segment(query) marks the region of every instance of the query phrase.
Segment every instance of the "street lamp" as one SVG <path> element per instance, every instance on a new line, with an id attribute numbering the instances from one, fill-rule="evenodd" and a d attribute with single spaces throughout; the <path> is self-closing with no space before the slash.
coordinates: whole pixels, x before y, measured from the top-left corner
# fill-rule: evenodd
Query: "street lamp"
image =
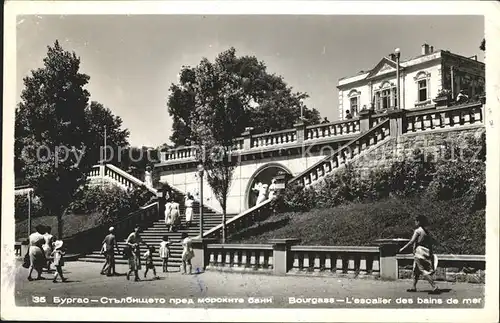
<path id="1" fill-rule="evenodd" d="M 197 168 L 198 169 L 198 173 L 200 180 L 200 193 L 199 191 L 200 197 L 199 209 L 200 217 L 199 219 L 200 223 L 200 239 L 203 239 L 203 182 L 204 168 L 202 164 L 199 164 Z"/>
<path id="2" fill-rule="evenodd" d="M 397 92 L 397 108 L 401 109 L 400 92 L 400 49 L 398 48 L 395 49 L 396 63 L 397 67 L 396 68 L 397 88 L 396 90 Z"/>

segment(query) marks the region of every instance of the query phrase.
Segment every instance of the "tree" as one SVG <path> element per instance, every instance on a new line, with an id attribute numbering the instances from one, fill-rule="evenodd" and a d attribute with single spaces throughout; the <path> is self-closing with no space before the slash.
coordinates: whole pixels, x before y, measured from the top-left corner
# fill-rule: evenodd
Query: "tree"
<path id="1" fill-rule="evenodd" d="M 79 72 L 81 58 L 63 49 L 57 40 L 52 47 L 48 46 L 47 56 L 43 60 L 43 67 L 31 71 L 31 75 L 24 78 L 24 88 L 21 94 L 21 101 L 16 110 L 15 129 L 15 170 L 17 178 L 23 178 L 25 182 L 34 188 L 36 196 L 40 198 L 44 208 L 58 219 L 58 237 L 63 237 L 62 215 L 79 187 L 85 183 L 86 175 L 94 164 L 99 161 L 99 153 L 102 140 L 104 126 L 109 127 L 109 142 L 118 145 L 126 144 L 128 130 L 120 131 L 121 119 L 113 116 L 109 110 L 95 102 L 88 104 L 90 93 L 84 88 L 90 79 L 88 75 Z"/>
<path id="2" fill-rule="evenodd" d="M 282 77 L 275 74 L 268 73 L 266 65 L 253 56 L 245 56 L 237 57 L 235 48 L 231 48 L 220 54 L 218 58 L 223 56 L 228 58 L 217 67 L 225 74 L 230 85 L 219 90 L 231 95 L 231 100 L 235 101 L 234 107 L 241 110 L 243 120 L 234 131 L 239 135 L 248 127 L 252 127 L 258 132 L 279 130 L 293 127 L 294 123 L 298 121 L 302 110 L 306 119 L 311 123 L 319 123 L 320 119 L 319 112 L 315 109 L 308 109 L 302 101 L 308 97 L 306 93 L 294 92 L 292 87 L 288 86 Z M 209 86 L 202 88 L 198 82 L 201 73 L 207 78 L 212 76 L 213 71 L 209 69 L 203 69 L 208 61 L 205 57 L 197 67 L 183 66 L 179 74 L 178 84 L 172 84 L 167 104 L 169 113 L 173 118 L 173 132 L 170 139 L 176 146 L 185 145 L 196 140 L 192 125 L 196 110 L 207 103 L 202 100 L 211 93 L 204 93 L 213 89 Z"/>
<path id="3" fill-rule="evenodd" d="M 236 165 L 231 158 L 231 148 L 233 139 L 238 136 L 245 122 L 245 107 L 241 99 L 241 89 L 239 85 L 239 79 L 226 67 L 238 61 L 234 54 L 234 50 L 229 50 L 218 55 L 213 64 L 204 58 L 197 67 L 191 70 L 194 74 L 189 87 L 197 89 L 193 98 L 196 103 L 191 119 L 191 127 L 193 143 L 201 147 L 198 156 L 199 161 L 203 164 L 207 175 L 207 180 L 222 208 L 223 214 L 223 228 L 222 241 L 225 242 L 226 236 L 226 219 L 227 199 L 233 176 L 233 172 Z"/>
<path id="4" fill-rule="evenodd" d="M 123 120 L 118 116 L 114 116 L 110 109 L 106 108 L 98 102 L 92 101 L 86 109 L 86 123 L 88 127 L 87 134 L 85 137 L 86 157 L 97 163 L 104 159 L 104 146 L 104 135 L 106 130 L 106 146 L 110 148 L 106 152 L 106 157 L 104 162 L 109 162 L 114 164 L 118 164 L 121 157 L 121 152 L 129 146 L 128 139 L 130 132 L 126 129 L 122 129 Z"/>

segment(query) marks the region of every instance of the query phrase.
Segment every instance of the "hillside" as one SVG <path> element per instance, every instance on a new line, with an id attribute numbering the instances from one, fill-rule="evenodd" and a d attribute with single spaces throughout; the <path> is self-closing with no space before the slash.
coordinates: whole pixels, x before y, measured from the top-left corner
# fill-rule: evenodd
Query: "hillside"
<path id="1" fill-rule="evenodd" d="M 349 204 L 327 209 L 315 209 L 307 212 L 285 213 L 275 215 L 262 222 L 258 223 L 230 238 L 230 243 L 264 243 L 274 238 L 300 238 L 302 245 L 370 245 L 378 238 L 410 238 L 413 230 L 415 216 L 419 214 L 427 215 L 431 224 L 430 229 L 435 238 L 441 243 L 436 248 L 436 253 L 471 254 L 485 254 L 485 210 L 468 211 L 459 199 L 444 201 L 434 201 L 415 199 L 389 198 L 381 201 Z"/>

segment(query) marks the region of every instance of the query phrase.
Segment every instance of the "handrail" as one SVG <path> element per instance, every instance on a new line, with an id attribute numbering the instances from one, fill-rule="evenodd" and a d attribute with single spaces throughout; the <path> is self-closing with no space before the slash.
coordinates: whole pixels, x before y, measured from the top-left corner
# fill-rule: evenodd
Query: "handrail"
<path id="1" fill-rule="evenodd" d="M 326 123 L 323 123 L 306 126 L 306 129 L 313 129 L 324 126 L 328 126 L 337 125 L 345 123 L 354 122 L 360 120 L 360 118 L 358 117 L 353 117 L 355 118 L 344 120 L 339 120 Z"/>
<path id="2" fill-rule="evenodd" d="M 436 254 L 436 255 L 440 261 L 454 261 L 475 262 L 482 262 L 486 261 L 486 256 L 484 255 L 463 255 L 443 254 Z M 413 259 L 415 255 L 411 254 L 397 254 L 396 257 L 399 260 L 406 260 Z"/>
<path id="3" fill-rule="evenodd" d="M 249 249 L 258 250 L 273 250 L 273 245 L 271 244 L 208 244 L 207 247 L 209 249 L 238 249 L 251 250 Z"/>
<path id="4" fill-rule="evenodd" d="M 410 111 L 412 110 L 406 111 L 406 116 L 408 117 L 412 117 L 417 116 L 426 115 L 430 113 L 439 113 L 453 111 L 459 110 L 463 110 L 476 106 L 482 105 L 483 104 L 479 101 L 475 102 L 468 102 L 464 104 L 460 105 L 456 105 L 448 107 L 439 108 L 434 110 L 430 110 Z"/>
<path id="5" fill-rule="evenodd" d="M 317 162 L 293 178 L 288 181 L 288 185 L 293 183 L 301 179 L 313 169 L 322 164 L 330 160 L 337 155 L 343 150 L 347 148 L 352 144 L 382 127 L 387 125 L 389 123 L 389 119 L 386 119 L 372 128 L 366 132 L 362 133 L 341 147 L 335 150 L 333 153 Z"/>
<path id="6" fill-rule="evenodd" d="M 226 227 L 230 224 L 257 210 L 269 204 L 274 200 L 272 199 L 268 199 L 260 204 L 256 205 L 249 209 L 232 218 L 227 221 L 226 222 Z M 203 233 L 203 237 L 207 237 L 212 234 L 221 229 L 222 229 L 222 224 L 220 224 Z"/>
<path id="7" fill-rule="evenodd" d="M 106 164 L 105 166 L 111 170 L 115 172 L 129 180 L 139 186 L 144 187 L 156 196 L 158 192 L 157 190 L 152 187 L 147 186 L 144 182 L 131 175 L 119 168 L 111 164 Z"/>
<path id="8" fill-rule="evenodd" d="M 328 252 L 347 252 L 370 253 L 379 253 L 379 246 L 313 246 L 297 245 L 295 246 L 291 246 L 291 251 L 302 251 L 309 252 L 307 251 Z"/>

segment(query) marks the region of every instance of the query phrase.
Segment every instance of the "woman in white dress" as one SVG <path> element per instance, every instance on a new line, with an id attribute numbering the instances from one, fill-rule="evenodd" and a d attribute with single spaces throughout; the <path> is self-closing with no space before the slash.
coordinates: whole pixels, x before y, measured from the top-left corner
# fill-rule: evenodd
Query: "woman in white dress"
<path id="1" fill-rule="evenodd" d="M 50 270 L 51 256 L 53 249 L 54 238 L 52 234 L 51 233 L 51 227 L 49 226 L 45 226 L 45 231 L 44 236 L 45 242 L 43 246 L 42 246 L 46 259 L 46 267 L 49 272 Z"/>
<path id="2" fill-rule="evenodd" d="M 169 230 L 172 224 L 172 221 L 170 213 L 171 213 L 172 202 L 168 199 L 165 205 L 164 218 L 165 224 Z"/>
<path id="3" fill-rule="evenodd" d="M 193 206 L 194 200 L 191 194 L 188 192 L 185 199 L 185 210 L 186 224 L 187 228 L 189 228 L 191 224 L 193 215 Z"/>
<path id="4" fill-rule="evenodd" d="M 171 220 L 170 231 L 176 231 L 180 224 L 180 211 L 179 203 L 178 203 L 174 201 L 172 203 L 171 201 L 170 218 Z"/>
<path id="5" fill-rule="evenodd" d="M 272 179 L 271 184 L 269 187 L 269 192 L 268 199 L 273 199 L 276 195 L 276 190 L 277 192 L 276 185 L 276 179 Z"/>
<path id="6" fill-rule="evenodd" d="M 37 272 L 37 280 L 42 279 L 41 275 L 43 267 L 46 265 L 46 259 L 45 255 L 43 251 L 43 246 L 45 243 L 45 239 L 44 235 L 45 227 L 42 225 L 38 225 L 36 228 L 36 232 L 32 233 L 29 237 L 29 246 L 28 255 L 30 263 L 29 267 L 29 271 L 28 280 L 34 280 L 31 276 L 34 268 Z"/>
<path id="7" fill-rule="evenodd" d="M 183 274 L 187 274 L 191 275 L 192 269 L 191 259 L 194 258 L 194 251 L 192 247 L 192 242 L 191 238 L 188 237 L 187 233 L 183 232 L 181 238 L 181 243 L 183 248 L 182 257 L 181 273 Z"/>

